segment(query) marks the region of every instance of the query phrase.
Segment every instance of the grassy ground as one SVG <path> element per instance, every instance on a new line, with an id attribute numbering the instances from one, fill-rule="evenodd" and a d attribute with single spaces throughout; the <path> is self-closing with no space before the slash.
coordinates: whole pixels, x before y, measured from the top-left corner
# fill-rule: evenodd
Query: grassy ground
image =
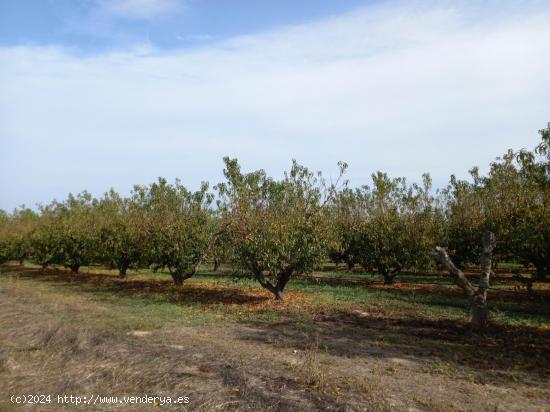
<path id="1" fill-rule="evenodd" d="M 458 289 L 443 282 L 422 283 L 421 277 L 411 277 L 391 287 L 374 282 L 365 286 L 334 286 L 303 280 L 290 283 L 286 302 L 276 302 L 252 281 L 205 273 L 186 282 L 183 288 L 173 287 L 167 274 L 138 273 L 120 281 L 113 272 L 89 269 L 76 276 L 61 270 L 42 271 L 34 267 L 3 266 L 0 275 L 0 410 L 17 410 L 8 402 L 9 394 L 20 393 L 131 395 L 157 394 L 190 396 L 189 406 L 163 406 L 167 410 L 523 410 L 539 411 L 550 406 L 550 304 L 546 288 L 529 295 L 525 290 L 492 290 L 490 294 L 492 326 L 485 337 L 472 336 L 468 329 L 466 304 Z M 95 410 L 114 410 L 112 405 L 94 406 Z M 38 410 L 58 410 L 60 405 L 54 404 Z M 143 404 L 131 410 L 149 410 Z M 125 404 L 116 410 L 130 409 Z"/>

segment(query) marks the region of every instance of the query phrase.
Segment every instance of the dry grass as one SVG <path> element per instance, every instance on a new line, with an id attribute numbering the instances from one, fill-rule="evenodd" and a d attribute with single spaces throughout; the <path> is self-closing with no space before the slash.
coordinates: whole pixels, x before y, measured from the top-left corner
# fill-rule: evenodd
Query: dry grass
<path id="1" fill-rule="evenodd" d="M 547 352 L 538 353 L 534 348 L 546 350 L 549 336 L 543 329 L 499 326 L 481 341 L 467 332 L 464 322 L 426 317 L 419 311 L 407 318 L 401 307 L 379 301 L 345 304 L 344 298 L 306 289 L 290 290 L 288 302 L 275 302 L 268 293 L 248 285 L 199 280 L 191 282 L 182 289 L 173 287 L 164 279 L 141 276 L 123 281 L 104 275 L 71 276 L 63 272 L 20 271 L 9 268 L 0 274 L 0 410 L 8 410 L 7 395 L 14 393 L 172 395 L 188 395 L 191 401 L 186 410 L 374 410 L 540 410 L 550 404 L 548 382 Z M 161 410 L 182 410 L 181 406 L 164 406 Z M 112 406 L 104 406 L 93 410 L 113 410 Z M 58 405 L 52 405 L 48 410 L 59 410 Z M 141 405 L 137 410 L 154 409 Z M 528 363 L 528 355 L 537 362 Z"/>
<path id="2" fill-rule="evenodd" d="M 26 393 L 128 395 L 151 395 L 189 396 L 191 400 L 188 410 L 314 410 L 320 407 L 335 410 L 340 408 L 338 401 L 311 390 L 304 392 L 304 386 L 285 370 L 274 365 L 268 368 L 259 367 L 258 360 L 244 355 L 247 349 L 237 343 L 226 344 L 223 330 L 190 328 L 177 322 L 170 322 L 162 328 L 150 331 L 128 331 L 126 315 L 121 310 L 119 324 L 101 321 L 102 316 L 116 309 L 107 304 L 99 304 L 79 296 L 61 294 L 41 285 L 34 287 L 27 280 L 1 279 L 0 300 L 0 342 L 3 373 L 0 377 L 0 410 L 11 406 L 7 403 L 8 395 Z M 181 406 L 164 406 L 164 410 L 181 410 Z M 57 410 L 59 405 L 51 405 L 43 410 Z M 94 410 L 111 410 L 112 406 L 103 406 Z M 154 409 L 141 405 L 142 410 Z"/>

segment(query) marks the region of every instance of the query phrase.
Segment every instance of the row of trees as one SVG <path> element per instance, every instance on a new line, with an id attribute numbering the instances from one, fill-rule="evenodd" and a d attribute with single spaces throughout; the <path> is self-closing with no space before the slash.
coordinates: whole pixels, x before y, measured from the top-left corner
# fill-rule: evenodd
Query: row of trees
<path id="1" fill-rule="evenodd" d="M 77 274 L 81 266 L 97 263 L 118 269 L 121 276 L 125 276 L 128 269 L 142 267 L 168 268 L 176 285 L 194 274 L 199 264 L 205 259 L 209 244 L 214 238 L 213 232 L 217 226 L 210 206 L 213 200 L 205 183 L 198 192 L 188 191 L 178 180 L 172 185 L 162 178 L 149 186 L 136 186 L 130 197 L 124 198 L 112 190 L 99 199 L 94 199 L 87 191 L 76 196 L 70 195 L 64 203 L 55 201 L 41 208 L 37 214 L 29 209 L 16 210 L 10 217 L 4 213 L 1 240 L 3 260 L 11 259 L 21 261 L 31 259 L 45 267 L 51 264 L 63 264 Z"/>
<path id="2" fill-rule="evenodd" d="M 481 176 L 477 167 L 470 170 L 471 180 L 460 180 L 453 176 L 445 189 L 432 195 L 430 175 L 424 175 L 422 187 L 415 184 L 408 186 L 403 178 L 391 179 L 384 173 L 373 174 L 373 186 L 354 190 L 344 189 L 336 195 L 332 218 L 335 225 L 338 240 L 329 253 L 333 260 L 346 262 L 350 268 L 357 263 L 368 270 L 377 271 L 383 275 L 386 283 L 390 283 L 403 268 L 424 270 L 429 267 L 429 254 L 436 245 L 446 246 L 451 258 L 460 269 L 468 265 L 478 265 L 483 254 L 482 237 L 485 232 L 491 231 L 498 240 L 493 251 L 493 260 L 515 262 L 535 268 L 534 280 L 544 280 L 550 268 L 550 130 L 541 130 L 542 142 L 532 151 L 522 150 L 515 152 L 511 150 L 493 162 L 486 176 Z"/>
<path id="3" fill-rule="evenodd" d="M 163 178 L 148 186 L 136 186 L 129 197 L 122 197 L 112 190 L 97 200 L 85 192 L 61 202 L 54 201 L 35 212 L 24 208 L 9 213 L 0 212 L 0 261 L 32 259 L 42 265 L 63 264 L 76 273 L 82 265 L 101 264 L 118 269 L 121 276 L 125 276 L 128 269 L 142 267 L 167 268 L 178 286 L 195 274 L 200 264 L 207 260 L 228 261 L 252 274 L 262 286 L 271 291 L 277 299 L 283 299 L 285 286 L 294 275 L 310 273 L 329 256 L 336 262 L 345 262 L 351 267 L 357 263 L 367 270 L 382 274 L 386 283 L 391 283 L 402 270 L 427 269 L 433 264 L 429 254 L 437 246 L 445 246 L 453 262 L 460 268 L 468 264 L 479 264 L 483 252 L 480 240 L 485 231 L 493 232 L 497 240 L 491 258 L 520 262 L 535 267 L 537 279 L 543 279 L 550 268 L 550 133 L 542 130 L 542 142 L 532 151 L 508 152 L 491 164 L 489 173 L 482 177 L 477 169 L 471 169 L 471 181 L 459 180 L 452 176 L 448 188 L 434 193 L 429 175 L 424 175 L 422 185 L 410 184 L 403 178 L 391 178 L 380 172 L 372 175 L 373 185 L 351 190 L 342 178 L 347 166 L 340 163 L 340 176 L 335 184 L 328 184 L 323 177 L 294 162 L 290 171 L 280 180 L 271 179 L 263 170 L 243 174 L 236 159 L 225 158 L 225 182 L 215 186 L 215 196 L 206 183 L 196 192 L 189 191 L 178 181 L 171 185 Z"/>
<path id="4" fill-rule="evenodd" d="M 336 185 L 327 185 L 320 174 L 316 175 L 294 162 L 290 171 L 280 182 L 269 178 L 263 170 L 243 175 L 236 159 L 224 158 L 226 182 L 217 185 L 217 202 L 205 183 L 198 192 L 191 192 L 178 181 L 171 185 L 163 178 L 148 186 L 136 186 L 129 197 L 122 197 L 112 190 L 99 199 L 95 199 L 86 191 L 63 202 L 54 201 L 35 212 L 29 209 L 16 210 L 12 215 L 2 212 L 0 231 L 0 260 L 32 260 L 46 268 L 49 264 L 62 264 L 77 274 L 81 266 L 99 263 L 118 270 L 123 278 L 129 268 L 167 269 L 171 274 L 175 284 L 180 285 L 195 274 L 200 264 L 207 260 L 226 260 L 240 266 L 253 274 L 259 282 L 279 299 L 283 299 L 285 286 L 294 274 L 308 273 L 324 259 L 330 237 L 329 202 L 336 192 Z M 341 174 L 347 166 L 340 164 Z"/>
<path id="5" fill-rule="evenodd" d="M 393 283 L 394 278 L 404 269 L 415 270 L 428 269 L 431 265 L 429 253 L 437 244 L 444 243 L 445 218 L 443 205 L 439 204 L 439 199 L 432 194 L 431 180 L 429 175 L 423 175 L 423 186 L 415 184 L 409 186 L 404 178 L 391 179 L 386 174 L 378 172 L 372 176 L 373 186 L 366 186 L 353 190 L 346 187 L 336 195 L 331 210 L 331 219 L 336 231 L 336 240 L 329 253 L 333 260 L 346 262 L 350 268 L 359 263 L 367 271 L 381 273 L 385 283 Z"/>

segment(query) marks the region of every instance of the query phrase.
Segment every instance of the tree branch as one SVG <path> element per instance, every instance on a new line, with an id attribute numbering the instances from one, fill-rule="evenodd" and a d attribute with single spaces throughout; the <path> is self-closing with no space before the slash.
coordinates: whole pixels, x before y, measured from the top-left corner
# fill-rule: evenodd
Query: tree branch
<path id="1" fill-rule="evenodd" d="M 483 236 L 482 242 L 483 246 L 483 249 L 481 257 L 481 272 L 478 289 L 478 293 L 483 293 L 488 289 L 490 276 L 492 269 L 492 255 L 495 245 L 495 237 L 492 232 L 486 231 Z"/>
<path id="2" fill-rule="evenodd" d="M 454 278 L 458 286 L 462 288 L 470 300 L 473 298 L 475 291 L 471 284 L 467 279 L 462 271 L 457 268 L 451 260 L 447 252 L 444 248 L 437 246 L 434 251 L 431 255 L 434 260 L 447 268 L 447 269 L 451 274 Z"/>
<path id="3" fill-rule="evenodd" d="M 449 257 L 445 249 L 438 246 L 432 254 L 432 259 L 446 267 L 454 278 L 457 285 L 463 289 L 470 303 L 472 318 L 472 329 L 478 332 L 482 332 L 486 329 L 488 319 L 487 300 L 487 290 L 489 286 L 489 279 L 492 271 L 491 267 L 493 250 L 495 246 L 495 235 L 488 231 L 484 233 L 482 241 L 483 247 L 481 258 L 481 273 L 478 288 L 476 291 L 465 276 L 463 272 L 456 267 Z"/>
<path id="4" fill-rule="evenodd" d="M 199 255 L 196 263 L 192 269 L 189 277 L 191 277 L 197 272 L 199 267 L 202 263 L 205 258 L 208 254 L 213 246 L 218 240 L 220 236 L 224 234 L 230 224 L 226 223 L 217 231 L 213 234 L 208 243 L 206 247 Z"/>

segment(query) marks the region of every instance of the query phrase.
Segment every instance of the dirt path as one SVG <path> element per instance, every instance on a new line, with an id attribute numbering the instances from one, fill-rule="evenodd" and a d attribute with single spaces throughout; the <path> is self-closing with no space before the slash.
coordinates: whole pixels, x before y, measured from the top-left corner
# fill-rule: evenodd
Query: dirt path
<path id="1" fill-rule="evenodd" d="M 103 304 L 81 294 L 58 290 L 51 286 L 38 285 L 30 279 L 4 278 L 0 277 L 0 410 L 199 410 L 282 410 L 286 411 L 333 410 L 366 410 L 441 411 L 458 410 L 493 411 L 497 410 L 538 411 L 550 408 L 550 390 L 547 382 L 536 377 L 514 375 L 512 379 L 479 379 L 484 376 L 473 368 L 457 368 L 446 362 L 415 356 L 402 348 L 391 351 L 375 344 L 376 324 L 371 323 L 351 334 L 344 319 L 317 319 L 314 330 L 298 330 L 293 322 L 283 321 L 253 324 L 220 323 L 192 327 L 184 326 L 176 320 L 164 322 L 162 327 L 149 330 L 127 330 L 112 314 L 124 315 L 127 308 Z M 82 406 L 51 404 L 28 409 L 11 405 L 8 398 L 13 394 L 44 394 L 86 396 L 142 395 L 189 396 L 189 404 L 164 406 L 115 404 Z"/>

